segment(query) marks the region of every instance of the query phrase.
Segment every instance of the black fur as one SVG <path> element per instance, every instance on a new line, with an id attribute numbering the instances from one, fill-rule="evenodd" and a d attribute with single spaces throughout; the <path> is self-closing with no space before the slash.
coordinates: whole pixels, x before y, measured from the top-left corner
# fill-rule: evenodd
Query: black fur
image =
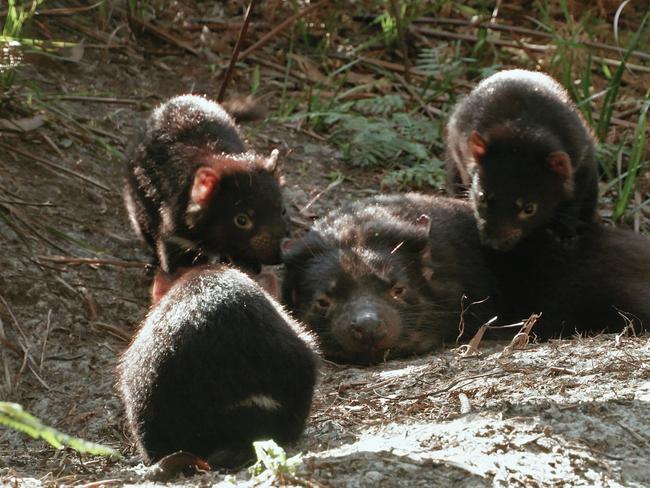
<path id="1" fill-rule="evenodd" d="M 466 331 L 471 334 L 485 321 L 495 315 L 492 296 L 495 291 L 490 273 L 485 264 L 474 221 L 465 202 L 414 194 L 368 198 L 345 205 L 317 221 L 309 233 L 286 250 L 283 257 L 287 268 L 283 289 L 284 302 L 320 337 L 325 356 L 338 362 L 371 363 L 390 358 L 425 352 L 455 339 L 458 335 L 461 307 L 471 302 L 490 298 L 485 303 L 474 305 L 464 314 Z M 461 303 L 463 294 L 469 298 Z M 430 220 L 419 218 L 425 214 Z"/>
<path id="2" fill-rule="evenodd" d="M 500 283 L 503 301 L 500 313 L 503 321 L 516 321 L 527 317 L 532 313 L 542 312 L 542 316 L 533 331 L 542 339 L 601 331 L 618 332 L 628 323 L 620 314 L 627 314 L 634 324 L 637 333 L 643 330 L 650 330 L 650 239 L 630 231 L 607 228 L 594 224 L 589 224 L 573 247 L 567 248 L 557 245 L 553 237 L 546 233 L 541 233 L 506 254 L 486 250 L 487 259 Z"/>
<path id="3" fill-rule="evenodd" d="M 171 453 L 183 450 L 208 459 L 213 468 L 237 466 L 252 457 L 251 441 L 268 438 L 284 443 L 295 440 L 301 434 L 310 406 L 317 373 L 318 362 L 312 337 L 256 284 L 241 271 L 223 266 L 197 267 L 185 274 L 149 312 L 128 349 L 122 355 L 118 369 L 120 393 L 125 406 L 129 425 L 139 451 L 147 463 L 154 462 Z M 266 407 L 260 402 L 267 399 Z"/>
<path id="4" fill-rule="evenodd" d="M 159 106 L 148 119 L 144 136 L 129 162 L 126 181 L 125 202 L 133 227 L 151 249 L 162 269 L 168 273 L 174 273 L 178 268 L 206 261 L 206 253 L 214 253 L 255 270 L 259 270 L 259 264 L 277 264 L 280 259 L 280 241 L 289 233 L 281 192 L 274 169 L 269 166 L 268 159 L 246 151 L 233 120 L 219 105 L 200 96 L 185 95 L 173 98 Z M 205 209 L 193 204 L 191 194 L 195 176 L 200 167 L 212 167 L 221 177 L 218 189 Z M 252 228 L 244 229 L 236 225 L 235 219 L 243 213 L 252 221 Z"/>
<path id="5" fill-rule="evenodd" d="M 556 81 L 546 75 L 523 70 L 511 70 L 498 73 L 484 80 L 466 97 L 457 104 L 448 123 L 446 141 L 449 159 L 453 164 L 448 165 L 452 193 L 459 179 L 469 191 L 483 243 L 497 250 L 508 251 L 539 228 L 548 228 L 560 241 L 572 242 L 583 223 L 594 222 L 598 190 L 598 171 L 595 156 L 595 142 L 590 130 L 567 93 Z M 550 154 L 565 153 L 570 161 L 564 173 L 551 170 L 549 164 Z M 485 153 L 480 158 L 472 151 L 472 133 L 478 133 L 485 142 Z"/>

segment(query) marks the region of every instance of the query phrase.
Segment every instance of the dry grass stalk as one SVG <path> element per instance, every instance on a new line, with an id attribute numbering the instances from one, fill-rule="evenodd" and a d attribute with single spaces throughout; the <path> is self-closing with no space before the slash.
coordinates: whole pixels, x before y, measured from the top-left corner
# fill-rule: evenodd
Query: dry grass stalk
<path id="1" fill-rule="evenodd" d="M 541 312 L 540 314 L 533 314 L 526 320 L 517 334 L 513 338 L 510 343 L 505 347 L 500 356 L 500 357 L 504 357 L 510 354 L 517 349 L 523 349 L 529 344 L 529 335 L 533 327 L 541 316 Z"/>

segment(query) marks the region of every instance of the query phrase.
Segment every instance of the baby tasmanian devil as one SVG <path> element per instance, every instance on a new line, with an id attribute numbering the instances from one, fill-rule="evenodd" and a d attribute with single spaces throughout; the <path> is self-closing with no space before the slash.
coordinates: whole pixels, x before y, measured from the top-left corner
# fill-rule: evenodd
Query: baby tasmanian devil
<path id="1" fill-rule="evenodd" d="M 283 256 L 287 270 L 283 286 L 283 296 L 290 309 L 318 335 L 325 355 L 334 361 L 366 364 L 425 352 L 454 340 L 459 334 L 461 310 L 472 302 L 489 299 L 494 292 L 492 277 L 485 265 L 474 222 L 465 202 L 413 194 L 369 198 L 345 205 L 319 220 L 305 237 L 288 245 Z M 470 306 L 463 316 L 466 331 L 469 335 L 494 315 L 492 300 Z"/>
<path id="2" fill-rule="evenodd" d="M 129 163 L 126 181 L 125 203 L 133 227 L 152 250 L 161 269 L 168 274 L 174 274 L 178 268 L 204 262 L 206 253 L 216 254 L 257 272 L 261 264 L 277 264 L 280 260 L 280 242 L 289 232 L 277 172 L 277 150 L 267 157 L 246 151 L 233 120 L 220 105 L 200 96 L 184 95 L 172 98 L 158 107 L 147 121 L 145 134 Z"/>
<path id="3" fill-rule="evenodd" d="M 118 385 L 131 433 L 145 462 L 156 462 L 166 455 L 182 450 L 204 458 L 214 468 L 233 468 L 246 463 L 253 455 L 251 443 L 256 440 L 273 438 L 280 443 L 292 442 L 301 434 L 310 406 L 318 369 L 316 350 L 312 337 L 267 294 L 244 273 L 223 265 L 195 267 L 180 277 L 160 301 L 152 307 L 127 350 L 123 353 L 118 368 Z"/>
<path id="4" fill-rule="evenodd" d="M 456 165 L 449 170 L 459 172 L 463 184 L 470 189 L 470 199 L 475 211 L 481 238 L 484 244 L 498 251 L 508 251 L 536 230 L 551 231 L 559 241 L 572 242 L 582 224 L 594 220 L 598 193 L 594 138 L 567 92 L 552 78 L 542 73 L 520 70 L 508 70 L 496 74 L 484 80 L 465 98 L 459 102 L 453 111 L 447 129 L 446 142 L 450 159 Z"/>

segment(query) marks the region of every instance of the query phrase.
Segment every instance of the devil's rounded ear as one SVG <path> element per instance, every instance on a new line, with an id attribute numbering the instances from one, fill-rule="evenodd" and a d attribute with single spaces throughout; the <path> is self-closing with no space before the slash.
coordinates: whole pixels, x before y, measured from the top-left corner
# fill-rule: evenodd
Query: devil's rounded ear
<path id="1" fill-rule="evenodd" d="M 424 249 L 422 250 L 420 255 L 421 259 L 421 269 L 422 275 L 426 281 L 431 281 L 434 273 L 432 253 L 431 246 L 428 242 Z"/>
<path id="2" fill-rule="evenodd" d="M 555 151 L 550 153 L 547 159 L 548 166 L 551 170 L 559 175 L 565 180 L 571 179 L 573 172 L 570 156 L 566 152 L 562 151 Z"/>
<path id="3" fill-rule="evenodd" d="M 298 240 L 298 239 L 286 237 L 282 239 L 280 245 L 282 253 L 284 254 L 290 251 L 296 244 Z"/>
<path id="4" fill-rule="evenodd" d="M 426 214 L 421 214 L 416 220 L 416 224 L 426 230 L 427 235 L 428 234 L 430 230 L 431 224 L 431 220 L 430 216 Z"/>
<path id="5" fill-rule="evenodd" d="M 196 171 L 190 195 L 192 202 L 202 208 L 205 208 L 209 203 L 214 195 L 218 191 L 220 179 L 219 174 L 213 169 L 209 167 L 201 167 Z"/>
<path id="6" fill-rule="evenodd" d="M 273 149 L 270 155 L 265 161 L 263 165 L 265 171 L 272 173 L 276 171 L 277 166 L 277 162 L 279 154 L 279 150 L 277 149 Z"/>
<path id="7" fill-rule="evenodd" d="M 173 275 L 165 272 L 159 269 L 154 278 L 151 288 L 151 305 L 155 305 L 166 294 L 169 289 L 173 286 L 174 282 L 178 275 Z"/>
<path id="8" fill-rule="evenodd" d="M 268 270 L 264 270 L 252 278 L 275 299 L 279 301 L 280 285 L 279 280 L 277 276 L 274 272 Z"/>
<path id="9" fill-rule="evenodd" d="M 470 147 L 471 153 L 476 163 L 480 163 L 480 159 L 484 156 L 486 152 L 486 148 L 487 144 L 485 140 L 477 131 L 473 131 L 470 137 Z"/>

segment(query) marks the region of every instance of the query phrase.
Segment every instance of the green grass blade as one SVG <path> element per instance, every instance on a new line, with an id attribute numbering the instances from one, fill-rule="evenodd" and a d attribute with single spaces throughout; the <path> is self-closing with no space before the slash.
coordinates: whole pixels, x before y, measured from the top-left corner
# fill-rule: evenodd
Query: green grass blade
<path id="1" fill-rule="evenodd" d="M 88 454 L 109 457 L 115 459 L 121 458 L 120 453 L 112 448 L 99 444 L 83 440 L 63 433 L 51 427 L 45 425 L 37 418 L 28 413 L 18 404 L 7 402 L 0 402 L 0 425 L 4 425 L 13 429 L 24 433 L 35 439 L 41 439 L 45 441 L 55 448 L 60 449 L 67 446 L 78 452 Z"/>
<path id="2" fill-rule="evenodd" d="M 650 107 L 650 97 L 648 97 L 645 102 L 640 114 L 633 138 L 632 151 L 628 164 L 628 169 L 623 186 L 614 210 L 613 216 L 615 220 L 620 219 L 623 215 L 632 195 L 644 155 L 646 138 L 647 114 Z"/>
<path id="3" fill-rule="evenodd" d="M 627 48 L 620 63 L 612 76 L 608 90 L 603 103 L 598 123 L 597 134 L 602 142 L 606 139 L 614 109 L 614 105 L 619 91 L 626 65 L 630 55 L 637 47 L 646 29 L 647 22 L 650 17 L 650 12 L 644 16 L 639 28 L 632 39 Z"/>

